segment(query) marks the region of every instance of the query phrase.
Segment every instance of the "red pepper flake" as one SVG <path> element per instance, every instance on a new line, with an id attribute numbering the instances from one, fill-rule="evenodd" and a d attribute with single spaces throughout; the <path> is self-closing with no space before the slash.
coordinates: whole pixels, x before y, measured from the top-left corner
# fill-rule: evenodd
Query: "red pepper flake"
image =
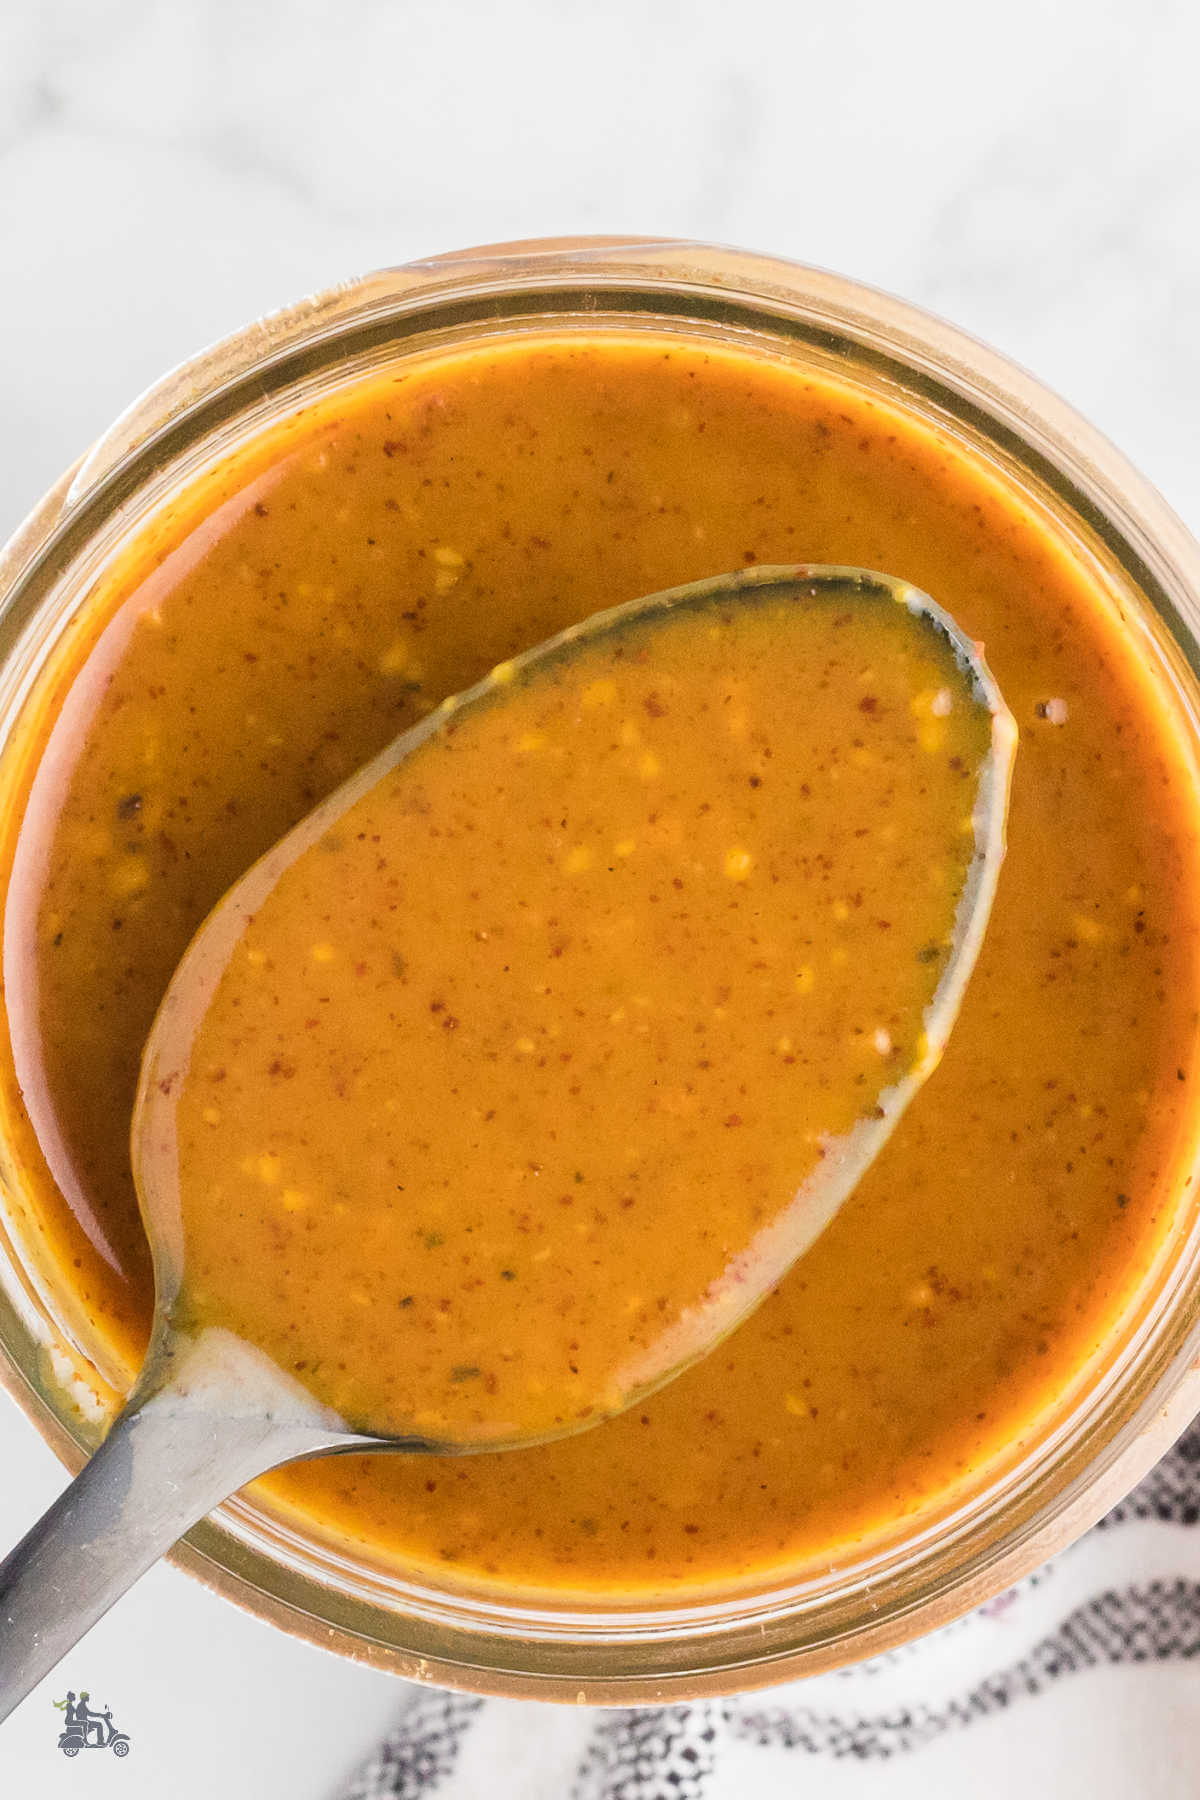
<path id="1" fill-rule="evenodd" d="M 864 695 L 859 702 L 859 710 L 867 714 L 873 715 L 877 713 L 879 704 L 877 696 L 871 695 Z"/>
<path id="2" fill-rule="evenodd" d="M 739 1113 L 734 1112 L 728 1115 L 723 1122 L 726 1128 L 740 1127 L 743 1121 Z"/>

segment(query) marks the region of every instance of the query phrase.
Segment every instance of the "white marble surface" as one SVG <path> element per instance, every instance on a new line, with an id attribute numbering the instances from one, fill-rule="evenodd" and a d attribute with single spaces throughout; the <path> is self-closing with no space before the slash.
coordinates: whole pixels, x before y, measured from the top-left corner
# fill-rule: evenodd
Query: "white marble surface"
<path id="1" fill-rule="evenodd" d="M 1190 0 L 1013 0 L 979 9 L 954 0 L 739 0 L 339 0 L 7 0 L 0 17 L 0 536 L 114 413 L 163 368 L 262 310 L 361 269 L 467 243 L 585 230 L 715 236 L 846 271 L 946 314 L 1035 370 L 1115 438 L 1195 527 L 1200 526 L 1200 138 L 1195 83 L 1200 17 Z M 67 1764 L 53 1749 L 56 1719 L 43 1692 L 13 1716 L 0 1742 L 2 1794 L 318 1799 L 388 1713 L 391 1682 L 301 1647 L 225 1607 L 172 1571 L 156 1570 L 71 1661 L 72 1680 L 109 1701 L 137 1740 L 128 1760 Z M 1162 1680 L 1160 1717 L 1125 1717 L 1119 1675 L 1081 1678 L 1051 1743 L 1001 1719 L 903 1773 L 810 1770 L 815 1792 L 900 1796 L 929 1780 L 937 1792 L 968 1791 L 981 1755 L 1032 1794 L 1161 1800 L 1195 1791 L 1190 1774 L 1160 1754 L 1163 1742 L 1200 1729 L 1200 1682 L 1181 1668 Z M 15 1410 L 0 1400 L 0 1542 L 11 1541 L 60 1483 L 60 1471 Z"/>

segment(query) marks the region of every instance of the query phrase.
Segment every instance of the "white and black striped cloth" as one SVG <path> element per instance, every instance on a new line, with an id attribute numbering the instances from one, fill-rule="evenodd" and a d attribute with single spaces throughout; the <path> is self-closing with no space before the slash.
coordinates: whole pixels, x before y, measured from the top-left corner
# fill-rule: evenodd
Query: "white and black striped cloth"
<path id="1" fill-rule="evenodd" d="M 393 1729 L 337 1800 L 491 1800 L 746 1800 L 824 1791 L 799 1780 L 798 1770 L 828 1758 L 876 1766 L 908 1755 L 998 1712 L 1018 1706 L 1063 1680 L 1087 1681 L 1089 1671 L 1111 1665 L 1159 1666 L 1194 1659 L 1196 1737 L 1181 1753 L 1196 1760 L 1194 1793 L 1200 1796 L 1200 1420 L 1145 1481 L 1088 1536 L 1027 1582 L 970 1617 L 912 1645 L 846 1671 L 735 1699 L 620 1710 L 580 1709 L 456 1696 L 437 1689 L 404 1688 Z M 971 1781 L 971 1794 L 992 1791 Z"/>

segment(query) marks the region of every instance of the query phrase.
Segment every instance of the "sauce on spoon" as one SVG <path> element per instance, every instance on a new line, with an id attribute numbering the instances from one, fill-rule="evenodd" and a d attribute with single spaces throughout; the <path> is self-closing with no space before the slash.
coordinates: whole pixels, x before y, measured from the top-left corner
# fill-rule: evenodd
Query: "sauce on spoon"
<path id="1" fill-rule="evenodd" d="M 997 868 L 1015 727 L 950 623 L 902 584 L 836 572 L 758 570 L 618 610 L 517 661 L 401 738 L 262 859 L 213 914 L 182 962 L 148 1045 L 133 1136 L 138 1186 L 159 1220 L 158 1301 L 178 1327 L 223 1326 L 256 1346 L 353 1427 L 475 1449 L 556 1436 L 619 1410 L 703 1353 L 746 1314 L 834 1214 L 939 1056 L 981 936 Z"/>

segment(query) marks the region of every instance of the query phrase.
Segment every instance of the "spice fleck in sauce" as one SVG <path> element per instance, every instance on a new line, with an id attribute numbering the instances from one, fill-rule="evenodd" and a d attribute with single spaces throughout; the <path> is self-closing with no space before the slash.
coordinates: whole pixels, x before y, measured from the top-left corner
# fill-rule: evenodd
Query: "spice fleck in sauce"
<path id="1" fill-rule="evenodd" d="M 184 1249 L 176 1317 L 235 1330 L 359 1427 L 462 1445 L 548 1437 L 620 1409 L 724 1335 L 814 1238 L 937 1054 L 925 1041 L 956 936 L 975 920 L 965 887 L 976 856 L 978 790 L 993 768 L 991 711 L 938 624 L 880 588 L 758 588 L 719 604 L 698 596 L 496 672 L 485 694 L 440 712 L 430 730 L 382 757 L 260 864 L 219 909 L 184 960 L 149 1044 L 134 1137 L 138 1182 L 154 1209 L 179 1206 Z"/>
<path id="2" fill-rule="evenodd" d="M 89 1322 L 133 1368 L 143 1346 L 153 1295 L 129 1165 L 128 1132 L 142 1046 L 173 969 L 206 913 L 262 852 L 399 732 L 504 659 L 604 606 L 754 563 L 823 562 L 886 570 L 926 590 L 987 648 L 988 662 L 1021 729 L 1004 869 L 984 946 L 944 1058 L 847 1206 L 761 1308 L 709 1358 L 616 1421 L 540 1449 L 453 1459 L 345 1456 L 296 1466 L 261 1485 L 322 1529 L 412 1568 L 529 1589 L 684 1593 L 846 1559 L 867 1536 L 948 1505 L 960 1485 L 1027 1440 L 1099 1344 L 1177 1217 L 1195 1103 L 1198 882 L 1197 789 L 1168 700 L 1087 561 L 969 449 L 839 378 L 682 337 L 597 333 L 449 351 L 321 402 L 214 472 L 98 583 L 86 618 L 43 685 L 30 742 L 31 781 L 8 808 L 6 1141 L 23 1174 L 30 1234 L 49 1248 Z"/>

